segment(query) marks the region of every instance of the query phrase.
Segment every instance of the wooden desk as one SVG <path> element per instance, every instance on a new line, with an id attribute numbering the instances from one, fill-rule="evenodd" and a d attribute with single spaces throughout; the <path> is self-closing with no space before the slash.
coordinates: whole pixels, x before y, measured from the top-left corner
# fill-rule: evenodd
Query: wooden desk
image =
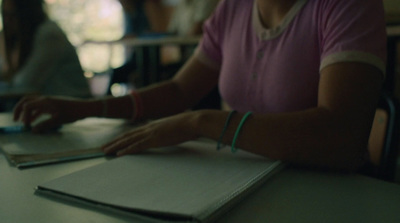
<path id="1" fill-rule="evenodd" d="M 270 179 L 258 189 L 247 197 L 240 203 L 220 218 L 217 222 L 238 223 L 267 222 L 271 223 L 316 222 L 332 223 L 343 222 L 354 222 L 373 223 L 380 222 L 395 223 L 400 222 L 400 186 L 398 185 L 358 175 L 337 174 L 287 168 Z M 48 223 L 92 222 L 101 223 L 144 222 L 144 221 L 127 214 L 99 209 L 63 200 L 35 195 L 33 190 L 38 184 L 106 161 L 105 157 L 51 165 L 21 170 L 9 165 L 5 157 L 0 153 L 0 218 L 2 223 L 29 223 L 33 222 Z"/>

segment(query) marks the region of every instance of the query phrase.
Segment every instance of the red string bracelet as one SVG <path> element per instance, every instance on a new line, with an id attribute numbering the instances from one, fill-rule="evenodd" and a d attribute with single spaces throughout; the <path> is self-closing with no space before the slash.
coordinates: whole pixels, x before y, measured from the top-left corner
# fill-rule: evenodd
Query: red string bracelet
<path id="1" fill-rule="evenodd" d="M 143 106 L 141 98 L 137 92 L 133 91 L 132 91 L 130 95 L 132 99 L 132 103 L 134 108 L 133 121 L 141 118 L 143 114 Z"/>

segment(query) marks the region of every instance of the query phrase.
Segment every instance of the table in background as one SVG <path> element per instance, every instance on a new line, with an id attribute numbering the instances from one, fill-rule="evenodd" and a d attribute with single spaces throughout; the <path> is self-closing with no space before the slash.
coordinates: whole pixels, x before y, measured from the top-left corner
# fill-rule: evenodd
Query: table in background
<path id="1" fill-rule="evenodd" d="M 140 38 L 133 38 L 114 41 L 105 42 L 99 41 L 91 41 L 86 43 L 99 44 L 106 44 L 110 46 L 110 47 L 115 44 L 121 44 L 128 48 L 132 48 L 135 54 L 136 63 L 137 67 L 137 73 L 138 75 L 135 79 L 135 87 L 141 87 L 146 86 L 160 81 L 164 79 L 161 75 L 163 71 L 163 65 L 161 62 L 161 57 L 160 50 L 163 46 L 167 46 L 171 45 L 179 47 L 181 55 L 194 50 L 201 38 L 200 36 L 191 37 L 169 36 L 164 36 L 162 37 Z M 183 63 L 186 58 L 181 58 L 181 63 Z"/>

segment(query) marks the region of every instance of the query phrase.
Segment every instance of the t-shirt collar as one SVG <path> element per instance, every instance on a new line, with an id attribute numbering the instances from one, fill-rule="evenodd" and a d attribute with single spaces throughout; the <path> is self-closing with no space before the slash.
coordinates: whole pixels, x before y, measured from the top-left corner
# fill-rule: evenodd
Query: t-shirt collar
<path id="1" fill-rule="evenodd" d="M 257 0 L 254 0 L 252 14 L 252 23 L 255 31 L 260 40 L 266 40 L 274 38 L 281 34 L 283 31 L 294 18 L 302 8 L 308 0 L 297 0 L 295 3 L 285 16 L 281 23 L 277 26 L 273 28 L 269 29 L 266 29 L 262 24 L 258 11 L 258 7 L 256 1 Z"/>

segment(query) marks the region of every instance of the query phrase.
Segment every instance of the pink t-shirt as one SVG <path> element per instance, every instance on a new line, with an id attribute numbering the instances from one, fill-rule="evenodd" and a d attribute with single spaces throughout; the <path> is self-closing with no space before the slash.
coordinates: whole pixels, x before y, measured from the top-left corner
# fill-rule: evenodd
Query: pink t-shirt
<path id="1" fill-rule="evenodd" d="M 386 56 L 386 36 L 383 5 L 382 0 L 298 0 L 285 17 L 280 26 L 272 29 L 265 29 L 259 19 L 257 6 L 254 0 L 222 0 L 212 17 L 205 24 L 203 38 L 195 54 L 199 60 L 208 65 L 220 70 L 219 86 L 221 95 L 230 107 L 241 112 L 251 111 L 263 113 L 268 112 L 285 112 L 302 110 L 317 106 L 318 87 L 321 69 L 330 64 L 345 61 L 353 61 L 367 63 L 377 67 L 384 73 Z"/>

